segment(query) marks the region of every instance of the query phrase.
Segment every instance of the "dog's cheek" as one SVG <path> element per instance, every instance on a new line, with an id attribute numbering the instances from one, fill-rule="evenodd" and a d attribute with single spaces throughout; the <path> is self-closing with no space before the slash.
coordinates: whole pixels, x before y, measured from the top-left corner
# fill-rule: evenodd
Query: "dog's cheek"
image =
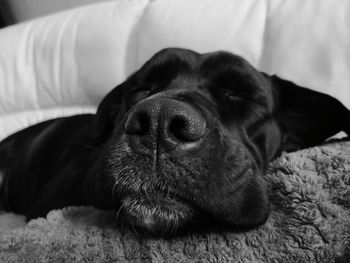
<path id="1" fill-rule="evenodd" d="M 244 192 L 243 200 L 240 205 L 238 220 L 238 225 L 249 228 L 261 225 L 267 220 L 269 214 L 270 208 L 266 186 L 264 181 L 260 178 L 252 178 L 248 186 Z"/>
<path id="2" fill-rule="evenodd" d="M 264 188 L 257 186 L 251 187 L 250 185 L 249 189 L 240 196 L 233 199 L 232 202 L 235 202 L 235 205 L 228 205 L 232 209 L 225 211 L 225 215 L 223 219 L 226 223 L 232 226 L 236 227 L 240 229 L 248 229 L 259 226 L 265 222 L 268 216 L 269 212 L 269 205 Z"/>
<path id="3" fill-rule="evenodd" d="M 209 214 L 213 221 L 220 223 L 220 225 L 226 225 L 241 229 L 249 229 L 263 224 L 267 219 L 269 212 L 269 205 L 266 188 L 263 180 L 258 178 L 259 174 L 250 174 L 250 175 L 240 181 L 238 188 L 234 189 L 227 178 L 223 184 L 221 180 L 220 188 L 218 184 L 217 186 L 208 188 L 207 194 L 202 197 L 200 206 Z"/>

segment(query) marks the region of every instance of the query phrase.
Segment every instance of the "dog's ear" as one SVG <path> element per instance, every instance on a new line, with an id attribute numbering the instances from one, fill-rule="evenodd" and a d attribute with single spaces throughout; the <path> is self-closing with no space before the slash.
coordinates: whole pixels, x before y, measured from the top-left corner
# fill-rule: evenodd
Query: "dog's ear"
<path id="1" fill-rule="evenodd" d="M 274 95 L 275 104 L 275 117 L 282 130 L 283 136 L 283 143 L 282 150 L 291 151 L 313 146 L 321 143 L 330 137 L 341 131 L 345 131 L 349 137 L 350 133 L 350 111 L 340 102 L 336 99 L 328 95 L 311 90 L 297 85 L 292 82 L 282 79 L 276 76 L 271 76 L 270 79 Z"/>
<path id="2" fill-rule="evenodd" d="M 113 130 L 116 120 L 119 111 L 122 105 L 125 88 L 125 82 L 124 82 L 110 91 L 104 98 L 98 106 L 95 118 L 95 138 L 97 142 L 104 142 L 110 135 Z"/>

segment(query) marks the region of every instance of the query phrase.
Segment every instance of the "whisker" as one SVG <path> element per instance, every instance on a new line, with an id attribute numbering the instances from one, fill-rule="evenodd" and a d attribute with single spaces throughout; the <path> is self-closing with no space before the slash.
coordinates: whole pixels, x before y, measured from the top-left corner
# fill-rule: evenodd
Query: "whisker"
<path id="1" fill-rule="evenodd" d="M 116 178 L 118 178 L 121 173 L 130 168 L 127 166 L 124 167 L 124 168 L 119 171 L 115 177 Z"/>
<path id="2" fill-rule="evenodd" d="M 178 219 L 177 216 L 174 220 L 171 231 L 170 230 L 170 235 L 173 235 L 176 231 L 178 228 Z"/>
<path id="3" fill-rule="evenodd" d="M 170 187 L 166 187 L 166 185 L 164 182 L 164 188 L 168 188 L 167 189 L 166 199 L 169 199 L 170 195 Z"/>
<path id="4" fill-rule="evenodd" d="M 115 201 L 115 191 L 116 193 L 115 189 L 116 185 L 117 187 L 117 182 L 116 182 L 113 187 L 112 190 L 112 200 Z"/>
<path id="5" fill-rule="evenodd" d="M 125 171 L 127 168 L 128 170 L 128 167 L 124 167 L 126 168 L 121 169 L 115 177 L 116 181 L 113 186 L 112 191 L 112 200 L 115 201 L 115 192 L 116 192 L 115 190 L 117 186 L 118 188 L 118 183 L 120 183 L 119 177 L 121 173 Z"/>
<path id="6" fill-rule="evenodd" d="M 93 147 L 90 145 L 85 144 L 81 142 L 75 141 L 66 141 L 64 142 L 78 145 L 83 146 L 87 148 L 92 150 L 96 150 L 98 148 Z"/>
<path id="7" fill-rule="evenodd" d="M 131 223 L 131 224 L 133 231 L 139 240 L 139 238 L 140 238 L 138 233 L 137 232 L 133 223 Z"/>
<path id="8" fill-rule="evenodd" d="M 115 217 L 116 221 L 118 221 L 118 218 L 120 213 L 122 209 L 125 205 L 125 203 L 123 203 L 118 210 Z"/>

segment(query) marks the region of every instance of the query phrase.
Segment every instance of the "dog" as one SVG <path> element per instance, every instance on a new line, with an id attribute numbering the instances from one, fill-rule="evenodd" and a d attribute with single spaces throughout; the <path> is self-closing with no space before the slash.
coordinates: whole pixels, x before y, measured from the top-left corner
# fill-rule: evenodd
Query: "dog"
<path id="1" fill-rule="evenodd" d="M 93 206 L 100 209 L 115 209 L 118 217 L 138 228 L 154 234 L 166 235 L 179 232 L 183 229 L 203 224 L 214 224 L 230 226 L 240 229 L 247 229 L 257 227 L 265 222 L 269 214 L 268 187 L 263 179 L 268 163 L 285 151 L 292 151 L 320 144 L 339 131 L 350 132 L 350 112 L 335 98 L 300 86 L 276 76 L 270 76 L 257 70 L 241 57 L 224 51 L 202 54 L 187 49 L 167 48 L 156 54 L 124 82 L 115 88 L 102 100 L 95 114 L 86 114 L 49 120 L 27 128 L 8 137 L 0 143 L 1 204 L 4 210 L 25 215 L 27 220 L 47 215 L 49 210 L 72 206 Z"/>

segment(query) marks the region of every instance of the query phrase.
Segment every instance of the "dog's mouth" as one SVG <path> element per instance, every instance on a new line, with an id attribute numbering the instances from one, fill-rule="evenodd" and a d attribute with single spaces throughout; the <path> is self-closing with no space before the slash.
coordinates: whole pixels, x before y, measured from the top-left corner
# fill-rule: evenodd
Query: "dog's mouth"
<path id="1" fill-rule="evenodd" d="M 109 152 L 106 158 L 106 170 L 113 181 L 113 199 L 117 206 L 117 220 L 145 233 L 150 233 L 157 236 L 171 236 L 192 231 L 210 228 L 214 225 L 253 225 L 259 223 L 267 203 L 264 193 L 264 186 L 258 176 L 258 170 L 245 148 L 236 144 L 232 147 L 222 146 L 219 151 L 215 151 L 214 143 L 207 143 L 196 152 L 191 151 L 185 152 L 180 156 L 174 156 L 170 154 L 159 155 L 157 160 L 152 156 L 139 154 L 129 147 L 126 140 L 119 140 Z"/>
<path id="2" fill-rule="evenodd" d="M 183 199 L 172 195 L 165 195 L 152 193 L 152 195 L 148 195 L 143 193 L 131 193 L 120 199 L 121 206 L 117 214 L 117 216 L 138 229 L 145 230 L 155 235 L 160 235 L 164 236 L 173 234 L 184 228 L 192 220 L 196 213 L 195 209 Z"/>

